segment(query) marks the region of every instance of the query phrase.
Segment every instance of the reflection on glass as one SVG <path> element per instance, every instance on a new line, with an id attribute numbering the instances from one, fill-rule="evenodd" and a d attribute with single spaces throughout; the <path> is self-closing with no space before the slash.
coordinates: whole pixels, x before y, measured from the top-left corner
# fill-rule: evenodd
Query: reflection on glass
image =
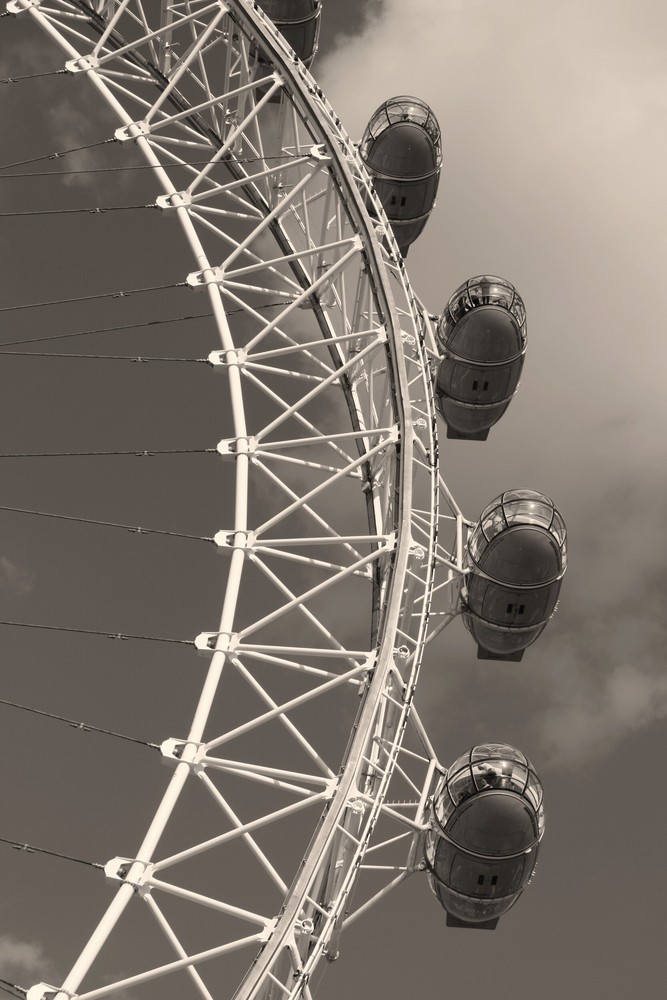
<path id="1" fill-rule="evenodd" d="M 526 313 L 523 301 L 517 290 L 510 282 L 495 276 L 483 275 L 469 279 L 454 292 L 449 301 L 443 318 L 454 325 L 468 312 L 480 305 L 496 305 L 508 310 L 515 319 L 521 335 L 524 348 L 526 339 Z"/>
<path id="2" fill-rule="evenodd" d="M 487 544 L 506 527 L 518 525 L 533 525 L 546 529 L 555 540 L 561 552 L 562 570 L 566 568 L 566 529 L 563 519 L 550 498 L 533 490 L 523 489 L 507 491 L 493 500 L 485 509 L 469 536 L 468 549 L 473 562 L 479 563 Z"/>

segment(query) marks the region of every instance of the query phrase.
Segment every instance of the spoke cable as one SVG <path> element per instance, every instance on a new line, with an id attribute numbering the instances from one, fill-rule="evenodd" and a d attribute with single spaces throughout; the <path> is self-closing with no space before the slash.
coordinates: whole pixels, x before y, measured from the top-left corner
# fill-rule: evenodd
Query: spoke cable
<path id="1" fill-rule="evenodd" d="M 4 212 L 0 212 L 0 218 L 25 217 L 31 217 L 51 215 L 76 214 L 103 214 L 117 211 L 147 209 L 157 209 L 158 206 L 154 203 L 146 204 L 114 206 L 85 208 L 67 208 L 24 211 Z"/>
<path id="2" fill-rule="evenodd" d="M 12 983 L 7 980 L 0 978 L 0 989 L 12 996 L 17 997 L 21 1000 L 27 995 L 27 989 Z M 1 16 L 5 16 L 3 13 Z"/>
<path id="3" fill-rule="evenodd" d="M 18 841 L 0 837 L 0 842 L 8 845 L 17 850 L 27 853 L 40 853 L 78 863 L 102 870 L 103 870 L 105 865 L 98 863 L 78 858 Z"/>
<path id="4" fill-rule="evenodd" d="M 1 174 L 3 178 L 59 177 L 75 174 L 86 174 L 106 172 L 151 170 L 155 169 L 152 164 L 136 164 L 132 165 L 121 165 L 105 167 L 75 168 L 69 169 Z M 245 157 L 234 159 L 234 164 L 239 164 L 275 161 L 289 161 L 303 158 L 303 154 L 283 154 L 270 156 Z M 196 161 L 185 161 L 181 164 L 172 162 L 168 166 L 182 167 L 187 168 L 205 166 L 209 165 L 210 159 Z M 12 80 L 0 80 L 0 84 L 6 82 L 15 82 Z M 11 164 L 6 167 L 0 167 L 1 171 L 15 164 Z M 63 154 L 55 154 L 52 158 L 57 158 Z M 253 181 L 253 175 L 249 175 L 248 180 Z"/>
<path id="5" fill-rule="evenodd" d="M 151 457 L 158 455 L 191 454 L 217 454 L 217 448 L 204 448 L 202 449 L 176 449 L 152 450 L 106 451 L 55 452 L 41 453 L 6 453 L 0 454 L 0 458 L 77 457 L 93 457 L 122 456 Z"/>
<path id="6" fill-rule="evenodd" d="M 126 356 L 60 353 L 56 352 L 28 352 L 6 351 L 0 350 L 0 354 L 4 356 L 24 357 L 80 359 L 103 360 L 113 360 L 145 363 L 150 362 L 175 362 L 191 364 L 209 364 L 208 359 L 202 358 L 187 358 L 144 356 Z"/>
<path id="7" fill-rule="evenodd" d="M 8 506 L 0 506 L 0 511 L 12 512 L 65 520 L 81 523 L 120 528 L 139 535 L 148 534 L 154 534 L 203 541 L 210 543 L 214 541 L 213 537 L 190 534 L 160 529 L 147 528 L 119 523 L 41 511 Z"/>
<path id="8" fill-rule="evenodd" d="M 102 333 L 125 331 L 133 329 L 139 329 L 157 325 L 181 322 L 213 317 L 213 313 L 195 314 L 159 320 L 152 320 L 141 323 L 134 323 L 116 326 L 67 333 L 0 343 L 0 353 L 10 353 L 1 351 L 4 347 L 19 346 L 30 343 L 39 343 L 95 334 Z M 252 307 L 257 311 L 275 308 L 284 307 L 284 302 L 274 302 Z M 235 315 L 246 311 L 240 308 L 225 312 L 227 316 Z M 118 298 L 130 293 L 114 293 Z M 31 306 L 24 306 L 18 308 L 28 308 Z M 180 286 L 165 286 L 167 287 L 182 287 Z"/>
<path id="9" fill-rule="evenodd" d="M 102 636 L 112 639 L 125 640 L 135 639 L 140 640 L 194 646 L 194 640 L 177 639 L 165 637 L 120 633 L 69 627 L 1 620 L 0 626 L 8 626 L 30 628 L 42 630 Z"/>
<path id="10" fill-rule="evenodd" d="M 72 153 L 84 151 L 104 145 L 117 142 L 116 137 L 112 137 L 92 143 L 49 154 L 46 154 L 21 161 L 18 161 L 0 166 L 0 170 L 10 169 L 16 167 L 45 160 L 55 160 Z"/>
<path id="11" fill-rule="evenodd" d="M 67 298 L 59 300 L 51 300 L 34 303 L 27 303 L 10 306 L 0 307 L 0 312 L 7 312 L 39 307 L 73 303 L 108 298 L 124 298 L 136 294 L 153 291 L 177 288 L 187 287 L 187 281 L 154 286 L 150 286 L 114 292 L 98 293 L 85 296 Z"/>
<path id="12" fill-rule="evenodd" d="M 176 323 L 212 317 L 212 312 L 162 319 L 156 319 L 139 323 L 133 323 L 116 326 L 67 333 L 8 342 L 0 344 L 0 348 L 12 346 L 19 346 L 30 343 L 41 343 L 46 341 L 57 340 L 103 333 L 125 331 L 172 323 Z"/>
<path id="13" fill-rule="evenodd" d="M 57 70 L 39 73 L 6 78 L 0 79 L 0 85 L 5 84 L 10 84 L 22 81 L 29 80 L 56 75 L 66 75 L 68 71 L 64 69 Z"/>
<path id="14" fill-rule="evenodd" d="M 153 743 L 106 729 L 80 722 L 48 712 L 20 704 L 4 699 L 0 699 L 0 704 L 22 710 L 58 721 L 65 722 L 71 727 L 84 732 L 97 732 L 127 741 L 142 745 L 152 749 L 160 749 L 158 744 Z"/>

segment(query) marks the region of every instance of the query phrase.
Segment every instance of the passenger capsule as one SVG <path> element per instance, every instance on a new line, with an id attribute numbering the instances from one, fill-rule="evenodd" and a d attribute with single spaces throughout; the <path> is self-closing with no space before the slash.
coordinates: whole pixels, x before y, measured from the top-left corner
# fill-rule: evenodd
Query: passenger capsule
<path id="1" fill-rule="evenodd" d="M 486 440 L 490 427 L 498 421 L 507 408 L 517 388 L 523 364 L 526 347 L 526 316 L 523 301 L 513 285 L 501 278 L 485 275 L 472 278 L 459 287 L 451 298 L 438 323 L 437 335 L 442 353 L 442 359 L 437 370 L 435 385 L 437 406 L 447 425 L 447 437 Z"/>
<path id="2" fill-rule="evenodd" d="M 425 856 L 431 887 L 447 914 L 447 925 L 494 929 L 500 917 L 515 903 L 534 871 L 540 841 L 544 832 L 543 789 L 535 771 L 524 754 L 509 745 L 492 743 L 477 746 L 456 760 L 448 770 L 434 797 L 430 830 L 426 837 Z"/>
<path id="3" fill-rule="evenodd" d="M 302 62 L 309 68 L 316 53 L 320 26 L 321 0 L 257 0 L 258 5 L 271 19 Z"/>
<path id="4" fill-rule="evenodd" d="M 442 160 L 440 129 L 434 114 L 426 103 L 414 97 L 398 96 L 387 101 L 374 112 L 366 128 L 360 146 L 361 157 L 373 179 L 374 187 L 390 222 L 401 253 L 405 257 L 410 246 L 421 233 L 434 207 Z"/>
<path id="5" fill-rule="evenodd" d="M 465 562 L 469 573 L 465 578 L 463 592 L 463 621 L 478 644 L 478 659 L 520 660 L 526 647 L 536 640 L 554 611 L 566 565 L 566 529 L 563 519 L 550 499 L 535 490 L 506 491 L 487 507 L 469 535 Z"/>

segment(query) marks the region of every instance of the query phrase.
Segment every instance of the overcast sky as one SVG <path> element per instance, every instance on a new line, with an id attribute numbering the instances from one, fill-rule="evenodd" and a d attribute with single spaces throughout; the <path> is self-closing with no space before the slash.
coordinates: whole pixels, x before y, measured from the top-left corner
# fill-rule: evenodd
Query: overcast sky
<path id="1" fill-rule="evenodd" d="M 568 525 L 570 563 L 557 616 L 521 664 L 482 664 L 458 621 L 428 650 L 418 703 L 444 764 L 480 739 L 508 740 L 531 757 L 545 783 L 547 832 L 536 879 L 493 934 L 447 930 L 437 902 L 418 878 L 352 929 L 320 990 L 323 998 L 427 995 L 504 1000 L 626 1000 L 629 991 L 657 999 L 664 991 L 665 799 L 659 775 L 667 747 L 666 574 L 667 421 L 665 415 L 666 218 L 667 8 L 656 0 L 369 0 L 327 0 L 321 49 L 313 71 L 350 134 L 358 138 L 376 105 L 395 94 L 412 93 L 431 103 L 443 131 L 444 163 L 436 210 L 407 262 L 414 289 L 432 312 L 439 312 L 461 280 L 488 271 L 516 283 L 528 311 L 528 354 L 519 394 L 486 443 L 441 441 L 441 471 L 467 516 L 473 518 L 502 489 L 531 486 L 553 496 Z M 82 555 L 48 529 L 7 520 L 0 558 L 0 595 L 15 619 L 68 622 L 82 615 L 90 627 L 107 628 L 123 597 L 94 590 L 101 564 L 112 578 L 123 571 L 116 545 L 93 536 L 78 548 L 100 554 L 84 572 Z M 95 749 L 72 786 L 58 761 L 68 739 L 7 716 L 7 741 L 24 765 L 6 767 L 8 808 L 0 836 L 44 839 L 64 850 L 78 837 L 76 783 L 104 781 L 139 788 L 145 774 L 127 749 L 109 766 Z M 145 682 L 132 673 L 94 693 L 79 687 L 66 654 L 55 650 L 13 636 L 5 648 L 8 695 L 55 711 L 105 718 L 152 740 L 181 729 L 179 702 L 187 687 L 170 655 L 159 653 L 174 694 L 160 693 L 159 729 L 152 731 L 130 693 Z M 138 472 L 132 497 L 89 472 L 66 486 L 45 467 L 4 473 L 4 503 L 35 507 L 39 501 L 90 516 L 85 495 L 95 498 L 95 516 L 129 520 L 137 496 L 159 496 L 158 514 L 189 531 L 194 494 L 203 534 L 220 520 L 213 494 L 222 487 L 197 463 L 175 484 L 160 467 Z M 67 935 L 51 897 L 69 896 L 72 875 L 9 852 L 8 893 L 0 904 L 0 976 L 29 985 L 60 965 Z M 38 449 L 57 419 L 61 432 L 86 438 L 79 411 L 63 402 L 77 391 L 95 399 L 100 387 L 75 375 L 43 373 L 19 389 L 8 359 L 3 382 L 3 450 Z M 5 162 L 76 142 L 93 106 L 57 96 L 49 113 L 47 87 L 16 94 L 0 90 Z M 5 295 L 11 302 L 46 297 L 69 280 L 72 265 L 60 259 L 55 226 L 48 242 L 41 230 L 0 230 Z M 208 444 L 217 409 L 203 400 L 187 421 L 141 420 L 150 445 Z M 7 20 L 1 22 L 0 76 L 17 74 L 43 64 L 50 46 Z M 181 552 L 154 563 L 141 582 L 161 603 L 169 574 L 195 579 L 197 558 Z M 130 442 L 143 389 L 139 373 L 129 381 L 122 415 L 111 418 L 106 446 Z M 134 842 L 143 832 L 129 815 L 110 819 L 95 861 L 118 853 L 115 820 Z M 109 287 L 88 251 L 81 250 L 74 265 L 88 287 Z M 173 375 L 173 391 L 198 399 L 197 373 Z M 185 636 L 202 628 L 201 596 L 179 623 Z M 150 261 L 156 283 L 168 267 L 179 277 L 180 259 Z M 60 789 L 53 799 L 30 796 L 36 780 Z M 116 663 L 115 654 L 89 647 L 97 667 Z M 16 316 L 3 341 L 32 328 Z M 43 878 L 47 901 L 22 889 Z M 0 195 L 5 211 L 18 197 L 5 186 Z M 63 574 L 78 582 L 68 595 L 59 584 Z M 133 285 L 129 261 L 118 287 Z M 42 196 L 23 189 L 22 205 Z M 83 876 L 75 891 L 93 894 Z M 105 194 L 119 200 L 121 182 Z"/>

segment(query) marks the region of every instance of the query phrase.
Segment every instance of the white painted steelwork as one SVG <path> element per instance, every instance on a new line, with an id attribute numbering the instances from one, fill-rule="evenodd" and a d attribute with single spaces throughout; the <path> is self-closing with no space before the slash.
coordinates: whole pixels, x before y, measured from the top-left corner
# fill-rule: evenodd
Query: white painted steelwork
<path id="1" fill-rule="evenodd" d="M 63 49 L 69 74 L 87 79 L 120 120 L 115 139 L 139 147 L 159 184 L 158 206 L 178 219 L 195 261 L 187 282 L 210 301 L 222 348 L 209 356 L 213 375 L 227 380 L 234 431 L 217 448 L 235 481 L 235 513 L 215 538 L 229 569 L 219 625 L 195 639 L 210 663 L 190 731 L 163 743 L 163 758 L 174 767 L 171 780 L 135 858 L 113 858 L 105 873 L 118 886 L 113 900 L 61 986 L 33 986 L 28 998 L 103 997 L 185 970 L 196 995 L 212 1000 L 202 966 L 251 947 L 251 964 L 235 994 L 240 998 L 310 996 L 309 982 L 322 958 L 336 958 L 340 928 L 420 866 L 426 802 L 436 769 L 435 755 L 412 704 L 438 568 L 436 633 L 457 613 L 466 523 L 438 473 L 432 378 L 425 342 L 435 345 L 428 318 L 413 296 L 398 250 L 359 156 L 318 86 L 261 11 L 246 0 L 187 0 L 169 5 L 131 0 L 11 0 L 8 11 L 32 17 Z M 100 953 L 132 898 L 145 903 L 176 956 L 172 962 L 155 961 L 138 946 L 142 970 L 111 982 Z M 264 879 L 252 905 L 183 886 L 189 861 L 204 856 L 216 870 L 225 865 L 225 848 L 247 846 L 248 881 Z M 189 846 L 160 856 L 160 842 L 190 777 L 220 809 L 220 832 L 203 840 L 194 818 Z M 188 951 L 156 896 L 224 915 L 227 936 L 213 949 Z M 231 718 L 225 730 L 208 732 L 211 708 L 232 672 L 264 705 L 255 716 Z M 303 722 L 302 708 L 323 721 L 332 713 L 344 720 L 339 739 L 318 740 Z M 296 842 L 307 831 L 296 873 L 282 871 L 283 822 Z M 221 778 L 248 782 L 254 807 L 243 814 L 232 805 Z M 272 742 L 276 723 L 292 745 L 293 756 L 277 761 Z M 364 890 L 364 873 L 386 873 L 384 884 Z M 183 865 L 185 874 L 171 883 L 162 876 Z M 284 694 L 274 676 L 290 678 Z M 403 861 L 384 861 L 398 849 Z"/>

